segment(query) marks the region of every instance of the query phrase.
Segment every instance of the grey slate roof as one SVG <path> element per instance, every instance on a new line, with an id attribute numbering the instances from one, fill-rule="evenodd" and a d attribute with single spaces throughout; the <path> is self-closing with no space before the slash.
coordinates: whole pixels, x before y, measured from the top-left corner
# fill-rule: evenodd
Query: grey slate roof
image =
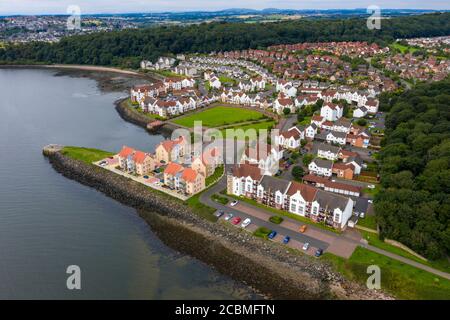
<path id="1" fill-rule="evenodd" d="M 320 207 L 325 208 L 331 211 L 332 211 L 337 208 L 341 209 L 343 211 L 347 205 L 349 198 L 339 195 L 324 191 L 319 189 L 316 195 L 315 200 L 316 201 L 320 204 Z"/>
<path id="2" fill-rule="evenodd" d="M 337 146 L 334 146 L 328 143 L 322 143 L 317 146 L 317 153 L 320 150 L 324 151 L 328 151 L 332 153 L 337 154 L 340 150 L 341 148 Z"/>
<path id="3" fill-rule="evenodd" d="M 281 193 L 285 193 L 285 192 L 288 188 L 290 184 L 290 181 L 270 176 L 265 175 L 260 182 L 260 184 L 264 189 L 265 191 L 269 191 L 273 192 L 280 191 Z"/>
<path id="4" fill-rule="evenodd" d="M 316 158 L 311 162 L 313 162 L 319 167 L 323 168 L 332 169 L 333 163 L 332 161 L 318 158 Z"/>

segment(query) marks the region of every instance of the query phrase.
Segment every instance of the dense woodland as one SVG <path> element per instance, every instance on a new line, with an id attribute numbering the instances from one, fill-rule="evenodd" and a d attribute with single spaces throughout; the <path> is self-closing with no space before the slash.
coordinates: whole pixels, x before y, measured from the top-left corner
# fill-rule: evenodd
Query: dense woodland
<path id="1" fill-rule="evenodd" d="M 390 99 L 385 96 L 382 102 L 384 110 L 391 110 L 386 120 L 386 135 L 380 157 L 382 184 L 383 188 L 376 198 L 375 208 L 380 229 L 380 236 L 400 241 L 420 253 L 431 259 L 437 259 L 449 254 L 450 250 L 450 78 L 446 80 L 429 84 L 421 84 L 403 94 L 392 95 Z"/>
<path id="2" fill-rule="evenodd" d="M 59 43 L 54 44 L 42 43 L 33 43 L 8 46 L 0 51 L 0 63 L 55 63 L 109 65 L 125 67 L 138 67 L 140 60 L 144 59 L 155 60 L 158 56 L 170 53 L 224 51 L 266 47 L 275 44 L 322 41 L 366 41 L 386 44 L 398 38 L 446 35 L 450 34 L 450 13 L 436 13 L 416 16 L 400 17 L 382 20 L 381 30 L 368 30 L 365 19 L 361 18 L 322 20 L 313 20 L 305 19 L 272 23 L 257 23 L 253 24 L 239 23 L 203 23 L 199 25 L 175 26 L 164 26 L 133 30 L 95 33 L 90 35 L 74 36 L 62 39 Z"/>

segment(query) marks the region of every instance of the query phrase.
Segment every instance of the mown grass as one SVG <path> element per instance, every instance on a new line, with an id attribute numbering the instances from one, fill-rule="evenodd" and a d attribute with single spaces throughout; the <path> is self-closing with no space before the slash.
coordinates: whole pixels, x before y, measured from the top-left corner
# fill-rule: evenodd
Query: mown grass
<path id="1" fill-rule="evenodd" d="M 211 199 L 223 205 L 225 205 L 229 202 L 228 198 L 215 194 L 214 193 L 211 197 Z"/>
<path id="2" fill-rule="evenodd" d="M 268 239 L 268 235 L 270 234 L 272 230 L 269 229 L 264 227 L 259 227 L 259 228 L 255 230 L 253 234 L 254 236 L 266 239 Z"/>
<path id="3" fill-rule="evenodd" d="M 328 253 L 323 254 L 323 259 L 327 261 L 339 272 L 349 279 L 355 281 L 365 284 L 369 275 L 366 268 L 371 265 L 379 266 L 381 271 L 381 289 L 396 296 L 401 299 L 450 299 L 450 281 L 446 279 L 436 276 L 430 273 L 376 253 L 359 246 L 348 260 Z"/>
<path id="4" fill-rule="evenodd" d="M 184 117 L 174 120 L 176 124 L 190 128 L 194 126 L 194 121 L 202 121 L 202 126 L 211 128 L 238 123 L 263 119 L 265 116 L 261 113 L 257 111 L 234 107 L 230 107 L 218 106 Z"/>
<path id="5" fill-rule="evenodd" d="M 414 255 L 400 248 L 387 243 L 380 239 L 377 234 L 372 233 L 360 230 L 361 233 L 364 239 L 366 239 L 370 245 L 398 255 L 430 267 L 446 272 L 450 273 L 450 263 L 446 259 L 442 259 L 437 261 L 429 261 L 431 260 L 426 261 L 417 257 Z"/>
<path id="6" fill-rule="evenodd" d="M 376 219 L 375 215 L 368 215 L 366 214 L 364 218 L 359 218 L 357 224 L 361 226 L 375 230 L 377 230 L 377 226 Z"/>
<path id="7" fill-rule="evenodd" d="M 80 160 L 87 163 L 91 164 L 94 162 L 110 157 L 114 155 L 113 153 L 97 149 L 71 146 L 67 146 L 62 149 L 61 153 L 64 155 L 76 160 Z"/>

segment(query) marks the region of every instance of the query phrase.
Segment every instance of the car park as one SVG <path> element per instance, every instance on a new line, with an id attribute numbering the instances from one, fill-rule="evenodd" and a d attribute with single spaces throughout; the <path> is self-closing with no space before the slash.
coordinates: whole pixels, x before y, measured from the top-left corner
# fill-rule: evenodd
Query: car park
<path id="1" fill-rule="evenodd" d="M 268 236 L 269 239 L 274 239 L 277 234 L 277 232 L 275 231 L 271 231 Z"/>
<path id="2" fill-rule="evenodd" d="M 222 211 L 216 211 L 215 216 L 218 218 L 222 217 L 224 214 L 224 212 Z"/>
<path id="3" fill-rule="evenodd" d="M 306 251 L 307 250 L 308 250 L 310 245 L 309 244 L 307 241 L 306 244 L 305 242 L 302 248 L 302 249 Z"/>
<path id="4" fill-rule="evenodd" d="M 230 214 L 226 214 L 224 217 L 224 220 L 227 221 L 233 218 L 233 214 L 232 213 L 228 213 Z"/>
<path id="5" fill-rule="evenodd" d="M 246 228 L 247 226 L 251 224 L 251 220 L 250 218 L 246 218 L 242 223 L 241 226 L 242 228 Z"/>
<path id="6" fill-rule="evenodd" d="M 286 244 L 288 244 L 290 240 L 290 237 L 289 236 L 285 236 L 284 240 L 283 238 L 283 243 Z"/>
<path id="7" fill-rule="evenodd" d="M 231 221 L 232 224 L 235 225 L 239 224 L 241 222 L 241 218 L 239 217 L 234 217 Z"/>

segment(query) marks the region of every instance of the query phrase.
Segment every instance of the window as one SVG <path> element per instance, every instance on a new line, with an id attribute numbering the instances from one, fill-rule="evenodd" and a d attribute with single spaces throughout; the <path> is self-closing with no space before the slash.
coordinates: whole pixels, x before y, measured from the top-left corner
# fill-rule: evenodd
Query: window
<path id="1" fill-rule="evenodd" d="M 276 201 L 277 203 L 281 203 L 281 198 L 278 194 L 276 197 Z"/>
<path id="2" fill-rule="evenodd" d="M 304 214 L 304 207 L 303 206 L 299 206 L 299 212 L 300 214 Z"/>
<path id="3" fill-rule="evenodd" d="M 319 214 L 318 213 L 318 207 L 314 206 L 313 209 L 312 213 L 315 215 Z"/>
<path id="4" fill-rule="evenodd" d="M 262 190 L 258 190 L 258 197 L 262 198 L 263 197 L 263 193 Z"/>
<path id="5" fill-rule="evenodd" d="M 340 214 L 338 213 L 336 213 L 334 219 L 335 222 L 339 222 L 340 220 Z"/>
<path id="6" fill-rule="evenodd" d="M 291 212 L 296 212 L 296 205 L 295 204 L 291 204 Z"/>

